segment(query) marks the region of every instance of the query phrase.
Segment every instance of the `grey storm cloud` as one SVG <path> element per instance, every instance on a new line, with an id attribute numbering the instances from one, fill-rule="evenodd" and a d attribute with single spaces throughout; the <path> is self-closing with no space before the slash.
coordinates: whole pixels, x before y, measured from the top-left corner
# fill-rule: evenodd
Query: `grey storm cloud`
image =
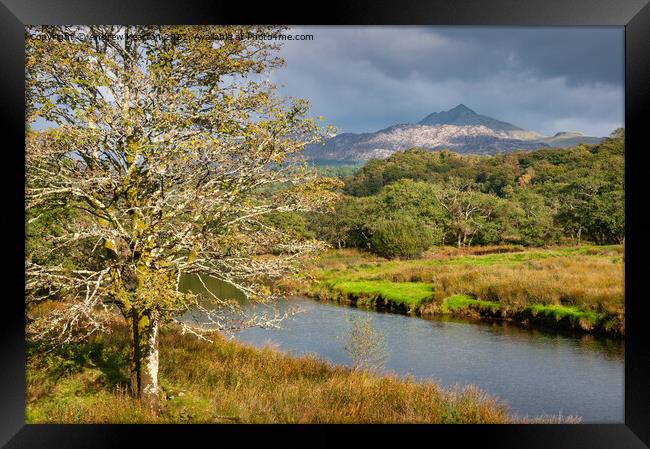
<path id="1" fill-rule="evenodd" d="M 323 115 L 327 121 L 343 131 L 359 132 L 374 131 L 396 123 L 416 122 L 430 113 L 448 109 L 461 102 L 480 113 L 546 134 L 552 134 L 558 131 L 580 131 L 590 135 L 607 135 L 615 128 L 623 125 L 624 59 L 624 33 L 621 27 L 524 28 L 516 27 L 382 27 L 361 26 L 357 27 L 292 27 L 288 33 L 314 35 L 313 41 L 287 41 L 280 50 L 288 65 L 271 73 L 270 80 L 282 86 L 282 94 L 311 99 L 313 115 Z"/>

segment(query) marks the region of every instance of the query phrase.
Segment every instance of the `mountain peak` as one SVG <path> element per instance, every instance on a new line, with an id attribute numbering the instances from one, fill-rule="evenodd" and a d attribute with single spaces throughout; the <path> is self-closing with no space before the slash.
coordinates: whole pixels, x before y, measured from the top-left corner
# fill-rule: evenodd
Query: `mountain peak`
<path id="1" fill-rule="evenodd" d="M 476 114 L 476 112 L 469 108 L 465 105 L 461 103 L 462 104 L 458 104 L 457 106 L 446 112 L 453 112 L 451 111 L 459 112 L 463 112 L 467 113 Z"/>
<path id="2" fill-rule="evenodd" d="M 512 124 L 500 121 L 493 118 L 478 114 L 462 103 L 447 111 L 443 111 L 430 114 L 418 123 L 420 125 L 437 126 L 435 125 L 455 125 L 459 126 L 474 125 L 481 125 L 496 131 L 521 131 L 522 129 Z"/>

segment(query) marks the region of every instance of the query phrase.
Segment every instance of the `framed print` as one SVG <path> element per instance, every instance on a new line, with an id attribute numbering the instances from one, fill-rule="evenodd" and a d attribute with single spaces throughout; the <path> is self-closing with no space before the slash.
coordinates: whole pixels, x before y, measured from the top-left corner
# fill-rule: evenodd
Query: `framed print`
<path id="1" fill-rule="evenodd" d="M 2 0 L 2 119 L 6 123 L 3 232 L 6 251 L 5 284 L 10 286 L 2 335 L 2 443 L 9 447 L 130 447 L 137 437 L 156 443 L 241 436 L 246 430 L 330 433 L 328 426 L 382 436 L 407 430 L 423 438 L 447 437 L 464 446 L 477 437 L 486 448 L 642 448 L 650 445 L 650 358 L 643 283 L 649 221 L 643 157 L 647 143 L 650 8 L 645 1 L 511 2 L 328 3 L 317 13 L 268 4 L 258 8 L 196 2 L 26 3 Z"/>

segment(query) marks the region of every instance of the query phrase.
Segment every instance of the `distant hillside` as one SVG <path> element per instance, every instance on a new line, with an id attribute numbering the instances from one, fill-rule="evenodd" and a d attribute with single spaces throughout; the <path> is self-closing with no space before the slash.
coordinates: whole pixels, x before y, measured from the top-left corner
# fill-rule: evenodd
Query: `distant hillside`
<path id="1" fill-rule="evenodd" d="M 552 136 L 544 136 L 536 132 L 523 129 L 512 124 L 479 114 L 462 104 L 447 111 L 432 113 L 416 124 L 397 124 L 375 132 L 357 134 L 353 133 L 342 133 L 327 140 L 323 143 L 309 146 L 306 150 L 306 157 L 313 160 L 364 161 L 374 159 L 383 159 L 396 152 L 412 148 L 420 148 L 429 150 L 444 149 L 466 154 L 493 154 L 518 150 L 532 150 L 544 147 L 568 147 L 583 143 L 594 144 L 600 142 L 602 138 L 585 136 L 579 133 L 560 132 Z"/>
<path id="2" fill-rule="evenodd" d="M 555 147 L 563 147 L 563 148 L 575 146 L 579 144 L 597 144 L 601 142 L 603 138 L 595 137 L 590 137 L 578 132 L 557 132 L 554 136 L 537 139 L 537 141 Z"/>

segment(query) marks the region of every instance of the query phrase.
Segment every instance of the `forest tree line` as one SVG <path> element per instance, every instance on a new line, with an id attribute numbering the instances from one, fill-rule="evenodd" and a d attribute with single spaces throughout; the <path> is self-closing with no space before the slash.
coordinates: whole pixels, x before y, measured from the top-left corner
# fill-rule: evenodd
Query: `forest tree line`
<path id="1" fill-rule="evenodd" d="M 334 246 L 363 248 L 385 257 L 416 257 L 430 246 L 449 245 L 463 246 L 495 244 L 516 244 L 528 246 L 589 242 L 600 244 L 622 243 L 624 239 L 624 129 L 618 129 L 597 145 L 582 145 L 565 149 L 542 149 L 530 152 L 521 151 L 491 156 L 460 155 L 449 151 L 432 151 L 413 149 L 396 153 L 384 160 L 371 160 L 352 175 L 344 177 L 343 195 L 332 211 L 304 214 L 279 214 L 269 218 L 277 225 L 308 237 L 324 239 Z"/>

